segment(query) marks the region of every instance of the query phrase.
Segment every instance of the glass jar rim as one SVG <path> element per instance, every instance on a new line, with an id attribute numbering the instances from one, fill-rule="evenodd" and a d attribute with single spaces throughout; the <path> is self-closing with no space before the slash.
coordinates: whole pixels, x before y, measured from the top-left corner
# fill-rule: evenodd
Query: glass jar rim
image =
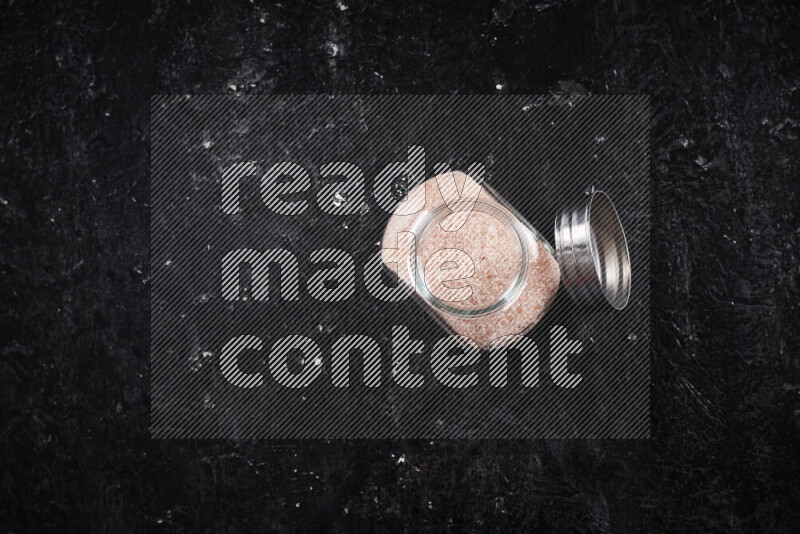
<path id="1" fill-rule="evenodd" d="M 414 236 L 418 236 L 418 242 L 408 259 L 409 272 L 413 273 L 417 296 L 438 311 L 458 318 L 474 318 L 486 316 L 506 309 L 517 299 L 527 283 L 527 276 L 529 268 L 529 248 L 535 244 L 529 242 L 532 230 L 517 214 L 498 204 L 477 200 L 472 208 L 472 212 L 476 211 L 488 214 L 505 225 L 517 239 L 518 253 L 520 257 L 519 268 L 513 281 L 505 291 L 492 304 L 472 309 L 456 307 L 437 297 L 428 289 L 424 274 L 424 263 L 421 252 L 426 237 L 431 228 L 453 212 L 445 203 L 431 210 L 424 211 L 415 221 L 411 231 Z"/>

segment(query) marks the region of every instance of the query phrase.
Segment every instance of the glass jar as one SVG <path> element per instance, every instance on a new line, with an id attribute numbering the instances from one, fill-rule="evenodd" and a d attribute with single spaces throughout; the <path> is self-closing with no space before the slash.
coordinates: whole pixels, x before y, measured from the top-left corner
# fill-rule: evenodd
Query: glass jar
<path id="1" fill-rule="evenodd" d="M 490 348 L 495 342 L 502 345 L 536 326 L 553 302 L 562 279 L 570 295 L 577 299 L 605 299 L 617 310 L 626 306 L 630 292 L 630 261 L 623 231 L 614 207 L 604 193 L 593 190 L 574 207 L 564 211 L 556 220 L 556 249 L 552 247 L 540 233 L 492 189 L 462 172 L 455 171 L 436 176 L 414 188 L 391 217 L 384 233 L 384 244 L 403 241 L 410 246 L 397 248 L 399 255 L 383 254 L 384 266 L 395 265 L 400 282 L 406 285 L 423 307 L 451 333 L 470 338 L 481 349 Z"/>

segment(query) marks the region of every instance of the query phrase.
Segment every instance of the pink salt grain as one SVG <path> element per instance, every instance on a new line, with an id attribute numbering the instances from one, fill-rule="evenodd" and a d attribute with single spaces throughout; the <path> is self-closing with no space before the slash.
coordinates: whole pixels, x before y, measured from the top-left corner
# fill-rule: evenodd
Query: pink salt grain
<path id="1" fill-rule="evenodd" d="M 539 236 L 523 227 L 526 233 L 527 253 L 523 256 L 517 233 L 505 222 L 492 215 L 489 210 L 474 209 L 461 227 L 451 232 L 443 230 L 435 219 L 421 233 L 418 222 L 445 204 L 439 186 L 455 179 L 459 191 L 465 191 L 473 179 L 461 171 L 432 178 L 414 188 L 406 198 L 410 205 L 421 206 L 424 194 L 424 208 L 410 215 L 392 214 L 384 234 L 384 245 L 398 242 L 397 235 L 402 232 L 416 231 L 417 247 L 422 267 L 434 252 L 445 249 L 456 249 L 469 255 L 474 265 L 474 275 L 463 280 L 441 281 L 436 277 L 441 273 L 436 269 L 424 270 L 423 277 L 429 289 L 434 284 L 443 284 L 445 288 L 471 287 L 471 294 L 464 300 L 445 302 L 452 312 L 436 306 L 416 288 L 416 294 L 428 311 L 455 334 L 470 338 L 481 349 L 490 348 L 496 340 L 498 345 L 504 345 L 512 339 L 506 336 L 522 335 L 530 331 L 540 320 L 554 299 L 559 285 L 561 276 L 558 264 L 549 247 L 540 241 Z M 482 187 L 477 202 L 515 217 L 487 188 Z M 396 265 L 400 281 L 413 287 L 412 274 L 407 265 L 384 256 L 384 263 Z M 469 317 L 468 313 L 495 305 L 505 296 L 512 297 L 509 301 L 484 314 Z M 520 289 L 511 290 L 526 262 L 527 270 Z"/>

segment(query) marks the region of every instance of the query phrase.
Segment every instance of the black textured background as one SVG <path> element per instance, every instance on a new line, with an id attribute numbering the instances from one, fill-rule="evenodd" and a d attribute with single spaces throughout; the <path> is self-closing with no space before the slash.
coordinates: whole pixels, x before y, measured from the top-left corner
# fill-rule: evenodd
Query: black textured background
<path id="1" fill-rule="evenodd" d="M 217 532 L 359 530 L 480 530 L 792 532 L 800 521 L 800 360 L 798 356 L 798 192 L 800 116 L 800 10 L 795 2 L 654 3 L 645 1 L 453 3 L 447 7 L 337 0 L 317 4 L 287 1 L 269 6 L 248 2 L 131 2 L 125 3 L 7 2 L 1 7 L 0 138 L 0 278 L 2 301 L 0 528 L 4 531 L 80 531 L 201 530 Z M 148 139 L 150 95 L 158 93 L 224 93 L 233 87 L 248 93 L 330 92 L 375 93 L 645 93 L 651 95 L 653 172 L 652 299 L 652 439 L 648 441 L 260 442 L 151 441 L 149 437 L 148 254 Z"/>

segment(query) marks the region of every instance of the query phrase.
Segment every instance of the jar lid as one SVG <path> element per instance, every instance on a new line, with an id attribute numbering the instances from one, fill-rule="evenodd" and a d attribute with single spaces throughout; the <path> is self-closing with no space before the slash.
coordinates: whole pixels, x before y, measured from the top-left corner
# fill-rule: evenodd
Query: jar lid
<path id="1" fill-rule="evenodd" d="M 611 200 L 604 192 L 590 188 L 583 199 L 557 216 L 555 222 L 556 257 L 562 272 L 562 280 L 569 295 L 577 301 L 607 302 L 615 309 L 622 310 L 629 302 L 631 287 L 631 267 L 628 247 L 622 224 Z"/>

